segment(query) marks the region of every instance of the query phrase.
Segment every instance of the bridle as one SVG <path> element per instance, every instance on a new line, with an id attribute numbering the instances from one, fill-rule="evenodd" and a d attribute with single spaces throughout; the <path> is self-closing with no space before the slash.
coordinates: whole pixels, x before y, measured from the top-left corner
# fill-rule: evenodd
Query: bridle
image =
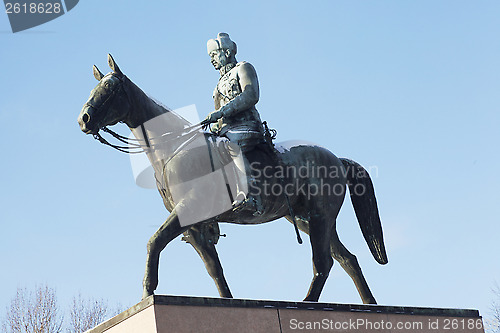
<path id="1" fill-rule="evenodd" d="M 146 152 L 147 149 L 152 149 L 159 144 L 164 144 L 169 141 L 179 138 L 181 136 L 195 132 L 202 128 L 202 124 L 198 124 L 192 125 L 177 131 L 169 132 L 163 134 L 157 138 L 148 138 L 145 128 L 143 123 L 140 125 L 144 139 L 142 140 L 123 136 L 113 131 L 106 126 L 104 126 L 98 129 L 97 133 L 93 134 L 94 139 L 121 152 L 129 154 L 136 154 Z M 103 108 L 110 104 L 114 99 L 118 91 L 121 89 L 131 105 L 131 100 L 129 95 L 123 85 L 124 82 L 122 78 L 111 73 L 113 77 L 119 80 L 119 84 L 114 88 L 104 102 L 100 106 L 96 107 L 92 103 L 88 102 L 83 106 L 88 106 L 96 111 L 93 112 L 98 113 Z M 104 138 L 102 136 L 99 132 L 101 130 L 109 134 L 122 143 L 126 144 L 126 146 L 112 144 Z M 152 139 L 159 143 L 151 144 Z"/>

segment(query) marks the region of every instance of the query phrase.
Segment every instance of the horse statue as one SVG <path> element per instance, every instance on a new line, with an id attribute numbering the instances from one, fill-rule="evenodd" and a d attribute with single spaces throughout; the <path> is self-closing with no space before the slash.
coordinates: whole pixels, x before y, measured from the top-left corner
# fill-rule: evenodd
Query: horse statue
<path id="1" fill-rule="evenodd" d="M 344 200 L 347 187 L 363 235 L 373 256 L 378 263 L 384 264 L 388 262 L 383 239 L 382 229 L 372 182 L 368 173 L 361 165 L 351 160 L 337 157 L 326 149 L 315 145 L 299 144 L 269 149 L 270 145 L 263 145 L 253 150 L 248 157 L 255 172 L 257 183 L 252 185 L 262 192 L 263 214 L 253 214 L 250 205 L 219 205 L 234 189 L 236 178 L 231 156 L 221 148 L 230 144 L 223 138 L 202 130 L 201 125 L 193 125 L 179 115 L 149 97 L 120 70 L 112 56 L 108 54 L 108 64 L 113 71 L 104 76 L 94 65 L 94 76 L 99 81 L 79 114 L 78 122 L 82 131 L 111 146 L 123 151 L 135 147 L 146 153 L 153 167 L 159 192 L 170 215 L 148 242 L 146 268 L 143 284 L 143 299 L 153 294 L 158 284 L 159 253 L 174 239 L 183 233 L 183 239 L 193 246 L 203 261 L 209 274 L 213 279 L 221 297 L 232 298 L 215 246 L 220 236 L 218 223 L 222 222 L 247 225 L 266 223 L 283 217 L 294 224 L 300 242 L 299 229 L 309 235 L 312 251 L 313 277 L 304 301 L 317 302 L 335 259 L 353 280 L 364 304 L 376 304 L 356 258 L 340 241 L 336 229 L 336 219 Z M 119 135 L 106 128 L 119 122 L 125 123 L 136 137 L 135 141 Z M 210 180 L 198 188 L 195 181 L 210 174 L 217 174 L 222 183 L 220 187 Z M 131 145 L 124 147 L 111 144 L 100 135 L 100 130 L 110 133 L 117 139 Z M 294 170 L 317 170 L 306 175 L 291 172 Z M 273 187 L 289 191 L 269 191 Z M 317 191 L 326 188 L 330 191 Z"/>

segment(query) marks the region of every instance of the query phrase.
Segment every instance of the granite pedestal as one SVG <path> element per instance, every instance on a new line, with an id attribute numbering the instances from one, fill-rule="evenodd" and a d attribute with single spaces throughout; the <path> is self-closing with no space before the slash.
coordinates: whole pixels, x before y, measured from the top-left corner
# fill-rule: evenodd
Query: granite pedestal
<path id="1" fill-rule="evenodd" d="M 326 332 L 413 332 L 424 333 L 451 332 L 455 333 L 484 332 L 482 320 L 477 310 L 366 305 L 250 300 L 155 295 L 151 296 L 122 313 L 92 329 L 87 333 L 182 333 L 186 332 L 249 333 Z"/>

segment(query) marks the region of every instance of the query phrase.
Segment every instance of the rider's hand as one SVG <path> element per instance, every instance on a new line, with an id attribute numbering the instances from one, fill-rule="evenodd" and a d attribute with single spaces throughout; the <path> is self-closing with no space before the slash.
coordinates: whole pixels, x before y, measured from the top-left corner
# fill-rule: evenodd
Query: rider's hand
<path id="1" fill-rule="evenodd" d="M 216 111 L 213 111 L 200 123 L 204 128 L 205 129 L 212 123 L 218 122 L 216 121 L 223 116 L 220 110 L 220 109 Z"/>

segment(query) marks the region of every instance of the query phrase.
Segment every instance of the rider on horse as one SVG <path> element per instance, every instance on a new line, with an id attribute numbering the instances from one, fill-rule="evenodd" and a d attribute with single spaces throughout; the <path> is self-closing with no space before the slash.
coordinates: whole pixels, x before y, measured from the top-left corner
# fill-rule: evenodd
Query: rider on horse
<path id="1" fill-rule="evenodd" d="M 217 123 L 210 129 L 214 134 L 228 138 L 230 142 L 229 150 L 234 152 L 241 149 L 245 165 L 238 165 L 239 169 L 247 175 L 247 181 L 250 186 L 255 182 L 251 175 L 251 170 L 247 155 L 251 151 L 258 145 L 266 142 L 264 128 L 258 112 L 255 106 L 259 99 L 259 86 L 256 72 L 253 66 L 247 62 L 237 62 L 235 56 L 237 52 L 236 44 L 229 37 L 228 33 L 219 33 L 216 39 L 210 39 L 207 43 L 207 50 L 214 68 L 220 71 L 220 77 L 213 94 L 216 111 L 211 112 L 201 123 L 206 126 L 212 123 Z M 252 193 L 247 197 L 244 192 L 239 192 L 233 205 L 238 205 L 244 201 L 252 201 L 257 215 L 261 214 L 263 209 L 260 194 Z M 231 144 L 236 144 L 238 149 L 231 148 Z"/>

